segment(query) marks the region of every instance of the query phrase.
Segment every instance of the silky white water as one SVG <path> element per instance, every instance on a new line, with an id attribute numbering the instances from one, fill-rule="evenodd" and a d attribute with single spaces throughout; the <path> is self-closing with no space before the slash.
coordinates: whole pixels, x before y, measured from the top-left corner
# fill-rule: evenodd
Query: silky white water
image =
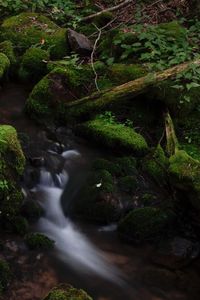
<path id="1" fill-rule="evenodd" d="M 42 168 L 40 176 L 40 182 L 34 190 L 38 195 L 37 197 L 44 211 L 44 216 L 38 221 L 38 229 L 50 238 L 55 241 L 55 247 L 58 253 L 59 258 L 79 272 L 84 272 L 89 274 L 94 273 L 106 279 L 117 283 L 121 285 L 123 282 L 119 273 L 114 266 L 111 266 L 101 251 L 97 249 L 79 229 L 75 226 L 71 220 L 64 215 L 61 205 L 61 197 L 64 189 L 68 182 L 69 176 L 65 169 L 61 173 L 52 175 L 51 173 Z M 63 165 L 68 165 L 69 162 L 81 155 L 76 151 L 71 150 L 63 152 L 62 156 L 66 163 Z"/>

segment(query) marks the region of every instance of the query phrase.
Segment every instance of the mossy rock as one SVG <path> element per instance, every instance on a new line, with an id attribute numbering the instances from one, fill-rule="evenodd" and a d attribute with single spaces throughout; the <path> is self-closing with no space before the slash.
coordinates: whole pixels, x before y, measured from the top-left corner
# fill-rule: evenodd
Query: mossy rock
<path id="1" fill-rule="evenodd" d="M 134 129 L 124 125 L 116 123 L 110 123 L 105 120 L 98 117 L 95 119 L 87 122 L 77 128 L 77 132 L 93 141 L 109 148 L 114 149 L 119 152 L 122 151 L 132 153 L 138 156 L 142 156 L 148 152 L 148 147 L 147 143 L 144 138 L 140 134 L 136 133 Z"/>
<path id="2" fill-rule="evenodd" d="M 19 71 L 19 78 L 24 81 L 28 81 L 30 80 L 34 82 L 37 81 L 43 77 L 47 72 L 47 61 L 48 61 L 50 57 L 48 51 L 44 50 L 40 48 L 31 48 L 27 50 L 26 51 L 23 56 L 22 59 Z"/>
<path id="3" fill-rule="evenodd" d="M 16 58 L 13 45 L 11 41 L 7 40 L 6 40 L 0 43 L 0 52 L 5 54 L 8 58 L 10 61 L 10 62 L 12 65 L 16 63 Z"/>
<path id="4" fill-rule="evenodd" d="M 119 85 L 138 78 L 145 76 L 147 73 L 147 71 L 145 67 L 139 64 L 119 64 L 116 63 L 114 64 L 108 68 L 108 76 L 112 82 L 113 83 L 117 85 Z"/>
<path id="5" fill-rule="evenodd" d="M 173 185 L 180 190 L 184 191 L 187 195 L 195 209 L 200 210 L 200 161 L 195 159 L 194 159 L 183 150 L 179 150 L 172 156 L 171 156 L 169 161 L 170 163 L 169 169 L 169 173 L 171 177 L 171 181 L 172 185 Z"/>
<path id="6" fill-rule="evenodd" d="M 121 236 L 126 239 L 132 241 L 140 242 L 157 240 L 163 233 L 167 234 L 167 230 L 172 221 L 174 216 L 171 212 L 164 211 L 158 208 L 148 207 L 143 208 L 138 208 L 132 211 L 119 222 L 118 230 Z"/>
<path id="7" fill-rule="evenodd" d="M 107 160 L 102 158 L 98 158 L 100 159 L 95 160 L 92 167 L 93 167 L 94 170 L 105 170 L 112 174 L 113 175 L 118 174 L 120 170 L 119 169 L 119 165 L 113 161 Z"/>
<path id="8" fill-rule="evenodd" d="M 10 61 L 8 57 L 3 53 L 0 53 L 0 79 L 2 79 L 6 73 L 7 73 L 10 66 Z"/>
<path id="9" fill-rule="evenodd" d="M 19 142 L 15 128 L 9 125 L 1 125 L 0 128 L 0 154 L 1 158 L 0 171 L 2 172 L 8 168 L 12 170 L 15 174 L 16 175 L 21 176 L 24 170 L 25 162 L 25 158 L 21 148 L 20 142 Z"/>
<path id="10" fill-rule="evenodd" d="M 19 182 L 20 178 L 23 173 L 25 165 L 25 158 L 23 153 L 21 147 L 20 143 L 18 139 L 16 130 L 12 126 L 6 125 L 1 125 L 0 128 L 0 205 L 1 215 L 0 219 L 3 227 L 6 219 L 12 221 L 13 217 L 19 214 L 20 210 L 23 200 L 23 196 L 21 190 L 19 186 Z"/>
<path id="11" fill-rule="evenodd" d="M 132 176 L 136 174 L 137 172 L 137 161 L 135 157 L 131 156 L 124 156 L 119 158 L 118 159 L 117 157 L 116 162 L 119 167 L 119 175 L 122 176 Z"/>
<path id="12" fill-rule="evenodd" d="M 70 285 L 64 284 L 62 284 L 57 287 L 52 289 L 49 293 L 43 300 L 92 300 L 92 299 L 84 290 L 75 288 Z"/>
<path id="13" fill-rule="evenodd" d="M 30 233 L 25 236 L 25 241 L 30 250 L 47 250 L 52 249 L 54 245 L 54 241 L 50 239 L 46 236 L 42 234 L 38 233 Z"/>
<path id="14" fill-rule="evenodd" d="M 11 278 L 11 272 L 9 264 L 4 260 L 2 259 L 0 259 L 0 286 L 1 286 L 3 290 L 7 287 Z"/>
<path id="15" fill-rule="evenodd" d="M 66 29 L 62 29 L 49 19 L 42 15 L 35 13 L 22 13 L 18 15 L 10 17 L 4 20 L 1 26 L 0 40 L 10 40 L 17 49 L 18 53 L 22 53 L 26 50 L 33 46 L 40 45 L 45 49 L 50 51 L 51 57 L 56 58 L 61 58 L 69 53 L 66 36 Z"/>
<path id="16" fill-rule="evenodd" d="M 129 193 L 133 193 L 137 188 L 138 184 L 137 182 L 137 178 L 134 176 L 123 176 L 125 177 L 121 177 L 118 182 L 118 185 L 121 191 Z"/>
<path id="17" fill-rule="evenodd" d="M 165 155 L 163 148 L 159 145 L 156 148 L 152 149 L 150 153 L 143 159 L 141 163 L 142 165 L 143 170 L 149 174 L 157 183 L 162 184 L 166 182 L 166 177 L 169 163 L 167 158 Z"/>
<path id="18" fill-rule="evenodd" d="M 26 103 L 26 110 L 29 114 L 37 120 L 41 121 L 46 118 L 57 119 L 64 119 L 65 115 L 65 105 L 70 102 L 71 102 L 80 98 L 88 92 L 85 87 L 91 79 L 91 70 L 85 69 L 80 70 L 73 67 L 68 66 L 66 67 L 59 67 L 55 68 L 38 82 L 33 89 Z"/>
<path id="19" fill-rule="evenodd" d="M 115 221 L 119 219 L 120 210 L 119 207 L 119 203 L 115 195 L 116 188 L 114 178 L 107 170 L 103 169 L 97 169 L 99 170 L 92 171 L 89 176 L 84 186 L 82 187 L 77 196 L 77 199 L 73 205 L 73 211 L 77 214 L 81 215 L 85 219 L 103 224 L 106 224 Z"/>

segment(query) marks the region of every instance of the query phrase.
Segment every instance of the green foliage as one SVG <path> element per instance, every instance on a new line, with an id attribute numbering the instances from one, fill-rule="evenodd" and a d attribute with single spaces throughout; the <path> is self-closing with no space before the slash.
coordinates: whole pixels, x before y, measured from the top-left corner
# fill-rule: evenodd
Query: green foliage
<path id="1" fill-rule="evenodd" d="M 191 96 L 191 90 L 198 88 L 199 90 L 200 86 L 200 69 L 199 65 L 191 64 L 190 64 L 189 68 L 183 72 L 182 72 L 177 75 L 173 85 L 172 86 L 173 88 L 178 90 L 180 92 L 179 103 L 181 104 L 185 103 L 189 103 L 193 100 Z"/>
<path id="2" fill-rule="evenodd" d="M 27 11 L 28 12 L 37 12 L 44 13 L 49 16 L 53 20 L 69 26 L 71 26 L 75 28 L 80 20 L 81 16 L 74 12 L 76 11 L 77 5 L 74 0 L 39 0 L 35 1 L 19 0 L 2 0 L 4 1 L 0 1 L 0 14 L 5 16 Z"/>
<path id="3" fill-rule="evenodd" d="M 46 236 L 42 234 L 38 233 L 30 233 L 25 236 L 25 241 L 28 247 L 32 250 L 47 250 L 52 249 L 54 245 L 54 241 L 50 239 Z"/>

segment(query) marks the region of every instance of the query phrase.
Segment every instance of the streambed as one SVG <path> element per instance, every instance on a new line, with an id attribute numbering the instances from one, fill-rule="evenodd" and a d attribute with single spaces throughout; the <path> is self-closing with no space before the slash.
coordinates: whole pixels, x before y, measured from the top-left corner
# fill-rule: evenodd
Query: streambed
<path id="1" fill-rule="evenodd" d="M 177 273 L 165 270 L 158 273 L 159 268 L 152 264 L 151 258 L 154 251 L 153 247 L 147 246 L 134 247 L 121 242 L 116 233 L 113 226 L 104 228 L 72 220 L 63 211 L 61 204 L 61 196 L 64 203 L 73 200 L 77 190 L 84 181 L 92 160 L 101 154 L 73 136 L 69 130 L 65 128 L 44 129 L 27 118 L 23 111 L 24 104 L 31 88 L 12 83 L 4 86 L 0 92 L 0 123 L 5 124 L 11 124 L 18 130 L 20 138 L 24 141 L 26 155 L 31 158 L 42 157 L 46 162 L 43 166 L 35 167 L 38 176 L 35 182 L 30 183 L 29 170 L 28 165 L 22 185 L 28 198 L 34 196 L 38 200 L 45 210 L 45 215 L 33 226 L 33 230 L 43 232 L 56 241 L 55 250 L 45 255 L 32 253 L 23 247 L 23 241 L 14 236 L 2 237 L 6 240 L 13 241 L 18 245 L 18 249 L 12 257 L 13 262 L 17 258 L 16 269 L 20 267 L 22 275 L 20 281 L 15 278 L 4 299 L 15 300 L 41 299 L 49 290 L 59 282 L 65 282 L 70 283 L 76 287 L 85 289 L 95 300 L 120 300 L 124 299 L 131 300 L 157 300 L 161 299 L 180 300 L 191 300 L 185 288 L 185 284 L 191 283 L 190 278 L 193 278 L 194 290 L 199 279 L 193 266 L 186 270 L 180 271 L 183 278 L 183 285 L 177 289 L 176 284 Z M 56 137 L 57 133 L 65 136 L 62 147 L 57 143 Z M 65 193 L 62 195 L 65 188 Z"/>

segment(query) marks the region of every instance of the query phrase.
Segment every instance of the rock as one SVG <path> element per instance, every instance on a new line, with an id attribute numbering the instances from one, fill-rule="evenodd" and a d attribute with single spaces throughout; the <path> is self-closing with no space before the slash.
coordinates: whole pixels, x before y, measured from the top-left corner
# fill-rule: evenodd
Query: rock
<path id="1" fill-rule="evenodd" d="M 1 28 L 0 41 L 9 40 L 13 43 L 14 47 L 18 50 L 19 54 L 23 54 L 25 50 L 26 50 L 33 46 L 38 45 L 43 47 L 43 49 L 47 50 L 49 49 L 51 57 L 54 58 L 61 58 L 69 53 L 67 42 L 66 33 L 66 29 L 61 28 L 45 16 L 35 13 L 26 12 L 15 16 L 9 17 L 2 22 Z"/>
<path id="2" fill-rule="evenodd" d="M 67 284 L 62 284 L 57 287 L 53 288 L 50 292 L 43 300 L 73 300 L 71 299 L 78 300 L 92 300 L 92 299 L 86 292 L 81 289 L 77 289 Z"/>
<path id="3" fill-rule="evenodd" d="M 54 241 L 50 239 L 46 236 L 40 233 L 30 233 L 25 236 L 25 241 L 30 250 L 47 250 L 52 249 L 54 245 Z"/>
<path id="4" fill-rule="evenodd" d="M 0 219 L 2 227 L 6 226 L 6 220 L 9 220 L 9 226 L 14 222 L 14 218 L 19 214 L 23 199 L 23 195 L 19 186 L 19 181 L 24 171 L 25 163 L 25 159 L 20 143 L 18 139 L 16 130 L 12 126 L 6 125 L 2 125 L 0 128 L 0 158 L 1 156 L 0 165 L 0 207 L 1 215 Z"/>
<path id="5" fill-rule="evenodd" d="M 18 74 L 20 79 L 23 81 L 27 82 L 31 80 L 31 82 L 36 82 L 40 79 L 45 75 L 47 74 L 47 63 L 50 58 L 48 51 L 44 50 L 40 48 L 30 48 L 23 54 Z"/>
<path id="6" fill-rule="evenodd" d="M 92 53 L 93 47 L 93 46 L 90 40 L 83 34 L 78 33 L 75 31 L 71 29 L 68 29 L 67 33 L 68 37 L 69 44 L 71 49 L 71 51 L 78 53 L 80 55 L 84 56 L 88 56 Z"/>
<path id="7" fill-rule="evenodd" d="M 154 263 L 161 265 L 170 269 L 178 269 L 183 267 L 187 265 L 193 260 L 198 257 L 198 256 L 200 252 L 200 247 L 199 243 L 194 243 L 191 241 L 184 238 L 178 237 L 176 237 L 171 240 L 168 240 L 164 242 L 160 245 L 160 247 L 152 259 Z"/>
<path id="8" fill-rule="evenodd" d="M 44 157 L 32 157 L 34 158 L 30 158 L 29 160 L 32 166 L 35 167 L 42 167 L 43 166 L 45 161 Z"/>
<path id="9" fill-rule="evenodd" d="M 155 267 L 148 267 L 144 270 L 143 271 L 141 277 L 141 281 L 145 284 L 149 286 L 154 287 L 161 289 L 167 290 L 175 288 L 177 284 L 177 277 L 176 273 L 173 272 L 168 270 Z"/>
<path id="10" fill-rule="evenodd" d="M 165 236 L 173 222 L 174 214 L 170 211 L 165 211 L 159 208 L 146 207 L 144 208 L 137 208 L 132 211 L 121 220 L 118 227 L 119 234 L 125 239 L 129 241 L 140 242 L 150 241 L 154 241 L 161 237 L 165 232 Z"/>

